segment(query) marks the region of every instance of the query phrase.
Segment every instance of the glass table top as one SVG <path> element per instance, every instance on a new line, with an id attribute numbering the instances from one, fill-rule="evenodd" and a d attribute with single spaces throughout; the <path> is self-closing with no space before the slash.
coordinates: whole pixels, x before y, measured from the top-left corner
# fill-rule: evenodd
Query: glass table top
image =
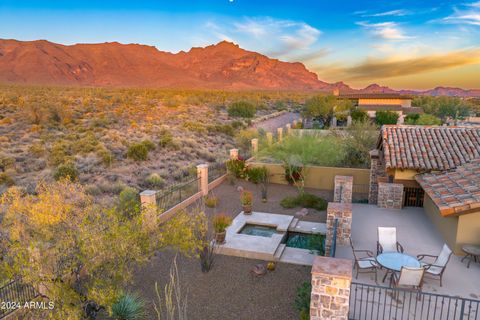
<path id="1" fill-rule="evenodd" d="M 415 257 L 405 254 L 397 252 L 386 252 L 377 256 L 377 262 L 384 267 L 391 270 L 400 271 L 402 267 L 420 268 L 421 264 Z"/>

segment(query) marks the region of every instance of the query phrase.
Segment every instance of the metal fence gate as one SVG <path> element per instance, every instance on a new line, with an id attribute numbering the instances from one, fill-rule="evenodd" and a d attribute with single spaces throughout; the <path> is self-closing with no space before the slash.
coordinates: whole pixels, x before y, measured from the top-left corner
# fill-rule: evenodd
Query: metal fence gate
<path id="1" fill-rule="evenodd" d="M 423 292 L 419 293 L 403 289 L 383 287 L 374 285 L 356 283 L 352 283 L 350 290 L 349 319 L 353 320 L 372 319 L 421 320 L 480 320 L 480 301 L 475 300 Z"/>
<path id="2" fill-rule="evenodd" d="M 424 190 L 422 188 L 414 187 L 405 187 L 404 190 L 404 206 L 417 207 L 423 207 L 424 194 Z"/>

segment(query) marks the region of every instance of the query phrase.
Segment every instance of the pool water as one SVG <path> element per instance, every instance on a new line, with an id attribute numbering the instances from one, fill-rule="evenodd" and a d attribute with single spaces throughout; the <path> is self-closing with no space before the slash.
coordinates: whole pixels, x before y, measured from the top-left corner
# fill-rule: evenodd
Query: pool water
<path id="1" fill-rule="evenodd" d="M 318 234 L 308 234 L 304 233 L 288 232 L 285 244 L 288 247 L 306 249 L 317 252 L 321 255 L 325 254 L 324 253 L 324 246 L 325 236 Z"/>
<path id="2" fill-rule="evenodd" d="M 277 233 L 276 228 L 276 227 L 265 226 L 250 224 L 246 224 L 240 231 L 239 233 L 248 235 L 266 237 L 270 237 L 274 234 Z"/>

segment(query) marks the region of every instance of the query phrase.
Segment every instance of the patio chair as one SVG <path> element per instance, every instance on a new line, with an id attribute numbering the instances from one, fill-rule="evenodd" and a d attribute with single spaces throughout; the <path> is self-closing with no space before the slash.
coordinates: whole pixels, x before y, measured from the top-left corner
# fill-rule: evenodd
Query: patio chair
<path id="1" fill-rule="evenodd" d="M 392 282 L 393 287 L 406 287 L 414 291 L 421 292 L 425 270 L 424 268 L 416 268 L 402 267 L 399 276 L 397 273 L 393 273 Z"/>
<path id="2" fill-rule="evenodd" d="M 377 262 L 372 251 L 368 250 L 363 250 L 355 249 L 351 238 L 349 238 L 353 254 L 355 261 L 354 265 L 354 269 L 356 272 L 355 278 L 358 279 L 358 273 L 375 273 L 375 281 L 377 284 L 377 269 L 379 266 Z"/>
<path id="3" fill-rule="evenodd" d="M 442 250 L 438 256 L 425 254 L 421 254 L 417 256 L 417 258 L 425 269 L 426 274 L 434 278 L 439 278 L 440 286 L 442 286 L 442 277 L 450 258 L 452 254 L 452 250 L 444 243 Z M 436 259 L 432 263 L 428 263 L 423 260 L 426 258 Z"/>
<path id="4" fill-rule="evenodd" d="M 399 252 L 403 253 L 404 249 L 402 245 L 398 242 L 396 238 L 396 227 L 378 227 L 378 232 L 377 251 L 377 255 L 386 252 Z"/>

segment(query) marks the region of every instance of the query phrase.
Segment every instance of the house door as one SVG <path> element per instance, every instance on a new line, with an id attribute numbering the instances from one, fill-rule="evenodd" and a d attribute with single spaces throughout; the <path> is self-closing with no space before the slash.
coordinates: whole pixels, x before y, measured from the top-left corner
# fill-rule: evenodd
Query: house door
<path id="1" fill-rule="evenodd" d="M 422 188 L 414 187 L 405 187 L 404 190 L 404 206 L 415 207 L 423 207 L 424 194 L 424 190 Z"/>

